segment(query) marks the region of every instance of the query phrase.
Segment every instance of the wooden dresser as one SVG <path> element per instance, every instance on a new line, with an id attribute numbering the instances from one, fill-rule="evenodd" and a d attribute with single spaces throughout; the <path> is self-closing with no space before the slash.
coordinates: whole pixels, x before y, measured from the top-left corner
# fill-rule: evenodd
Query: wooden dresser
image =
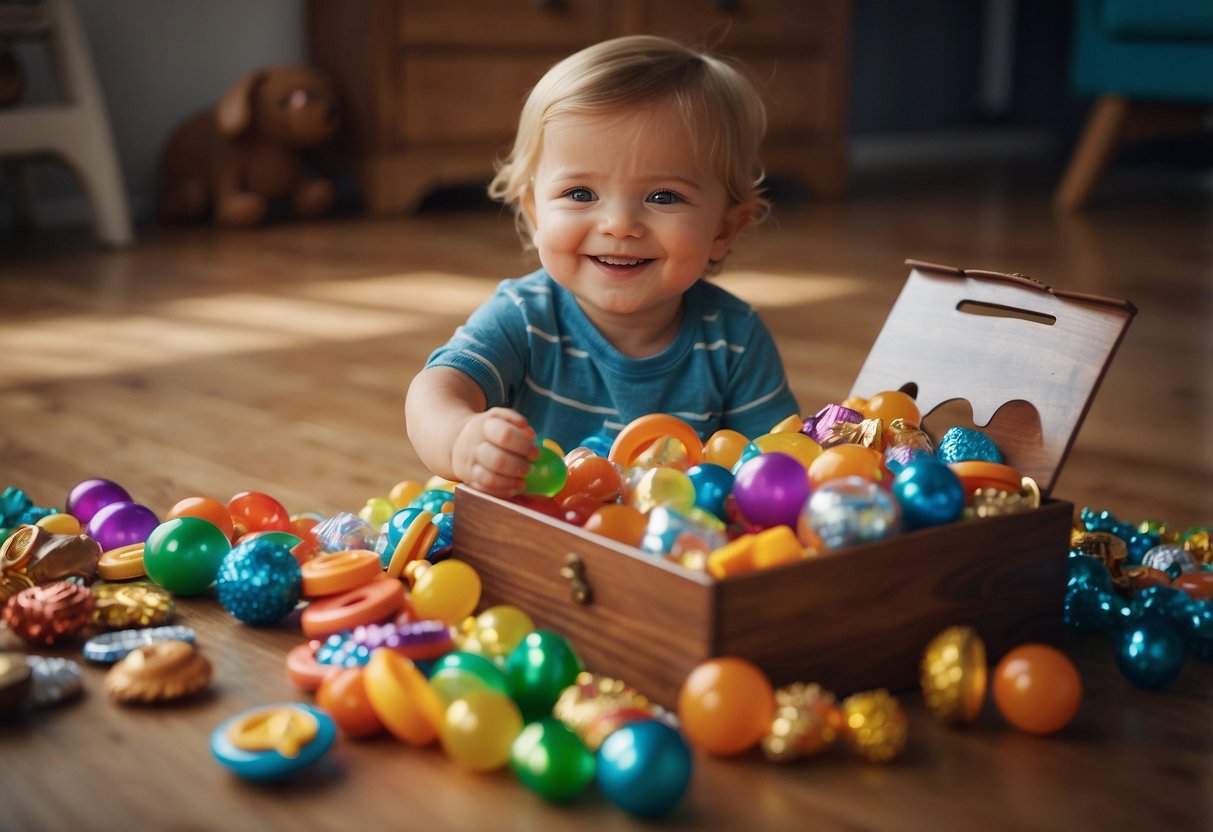
<path id="1" fill-rule="evenodd" d="M 759 86 L 769 110 L 770 129 L 764 157 L 769 173 L 794 177 L 822 196 L 839 196 L 847 186 L 846 134 L 850 15 L 850 0 L 352 0 L 307 0 L 308 59 L 335 76 L 348 113 L 343 152 L 353 167 L 369 214 L 411 211 L 434 188 L 489 179 L 494 161 L 508 150 L 525 93 L 554 62 L 585 46 L 617 35 L 645 32 L 670 36 L 740 60 Z"/>

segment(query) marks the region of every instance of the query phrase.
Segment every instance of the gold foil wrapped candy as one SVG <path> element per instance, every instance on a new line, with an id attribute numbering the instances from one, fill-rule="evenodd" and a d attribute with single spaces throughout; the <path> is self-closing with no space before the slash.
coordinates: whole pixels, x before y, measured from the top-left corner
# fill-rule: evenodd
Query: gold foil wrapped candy
<path id="1" fill-rule="evenodd" d="M 210 662 L 197 651 L 192 644 L 182 641 L 171 640 L 157 642 L 139 647 L 115 664 L 106 674 L 105 687 L 112 698 L 123 703 L 168 701 L 190 695 L 204 688 L 210 682 L 212 671 Z"/>
<path id="2" fill-rule="evenodd" d="M 984 703 L 987 686 L 987 663 L 984 643 L 973 627 L 955 626 L 943 630 L 927 644 L 920 665 L 920 682 L 925 704 L 935 716 L 946 722 L 955 724 L 972 722 L 978 715 Z"/>
<path id="3" fill-rule="evenodd" d="M 0 565 L 6 572 L 21 571 L 29 575 L 35 584 L 44 584 L 76 577 L 88 582 L 96 578 L 98 562 L 101 556 L 101 547 L 94 539 L 86 535 L 55 534 L 35 525 L 24 525 L 16 528 L 0 548 Z"/>
<path id="4" fill-rule="evenodd" d="M 623 681 L 582 671 L 573 684 L 564 689 L 553 708 L 553 715 L 580 737 L 587 747 L 594 753 L 613 730 L 634 719 L 659 715 L 658 710 L 641 694 Z"/>
<path id="5" fill-rule="evenodd" d="M 777 762 L 789 762 L 817 755 L 828 748 L 834 743 L 843 727 L 843 718 L 833 693 L 816 684 L 796 683 L 775 691 L 776 709 L 770 732 L 760 741 L 763 752 L 768 759 Z"/>
<path id="6" fill-rule="evenodd" d="M 145 582 L 125 584 L 99 584 L 93 587 L 94 602 L 93 623 L 98 629 L 115 630 L 166 625 L 174 615 L 175 603 L 170 592 Z"/>
<path id="7" fill-rule="evenodd" d="M 876 762 L 888 762 L 900 754 L 904 748 L 907 737 L 907 719 L 897 699 L 886 688 L 854 694 L 843 700 L 842 707 L 845 729 L 843 735 L 856 753 L 865 760 Z"/>
<path id="8" fill-rule="evenodd" d="M 1109 532 L 1087 531 L 1079 527 L 1071 530 L 1070 548 L 1096 558 L 1104 564 L 1112 578 L 1114 585 L 1122 589 L 1127 589 L 1128 581 L 1122 570 L 1128 555 L 1127 545 L 1122 538 Z"/>

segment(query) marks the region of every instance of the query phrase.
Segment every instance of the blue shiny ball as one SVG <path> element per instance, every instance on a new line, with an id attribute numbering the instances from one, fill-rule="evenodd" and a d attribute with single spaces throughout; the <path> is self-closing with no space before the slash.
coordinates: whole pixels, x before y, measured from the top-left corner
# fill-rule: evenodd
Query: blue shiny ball
<path id="1" fill-rule="evenodd" d="M 267 539 L 254 539 L 234 547 L 224 556 L 215 580 L 219 601 L 228 612 L 244 623 L 256 626 L 273 624 L 291 612 L 299 601 L 302 585 L 302 577 L 300 565 L 286 545 Z"/>
<path id="2" fill-rule="evenodd" d="M 751 441 L 744 446 L 739 456 L 737 461 L 730 472 L 735 476 L 742 465 L 749 460 L 762 454 L 762 450 L 758 445 Z"/>
<path id="3" fill-rule="evenodd" d="M 426 556 L 431 561 L 435 560 L 438 553 L 451 547 L 453 543 L 454 512 L 446 512 L 434 516 L 432 523 L 437 529 L 437 535 Z"/>
<path id="4" fill-rule="evenodd" d="M 579 444 L 580 447 L 584 447 L 590 450 L 598 456 L 603 457 L 608 457 L 614 439 L 603 434 L 593 434 L 583 439 Z"/>
<path id="5" fill-rule="evenodd" d="M 919 529 L 951 522 L 959 518 L 964 509 L 965 499 L 964 487 L 955 473 L 945 464 L 930 456 L 919 456 L 909 460 L 895 477 L 891 489 L 900 506 L 904 523 L 908 529 Z"/>
<path id="6" fill-rule="evenodd" d="M 1071 588 L 1079 586 L 1089 586 L 1104 592 L 1111 592 L 1113 588 L 1111 576 L 1105 564 L 1100 560 L 1090 555 L 1082 554 L 1072 555 L 1068 560 L 1068 566 L 1069 574 L 1067 586 Z"/>
<path id="7" fill-rule="evenodd" d="M 597 756 L 596 779 L 601 792 L 612 802 L 634 815 L 642 817 L 657 817 L 668 813 L 680 802 L 690 782 L 692 771 L 692 756 L 685 740 L 679 732 L 662 721 L 645 719 L 629 723 L 610 734 L 600 747 Z"/>
<path id="8" fill-rule="evenodd" d="M 1185 658 L 1184 644 L 1180 636 L 1169 622 L 1157 617 L 1147 617 L 1133 622 L 1118 634 L 1116 645 L 1116 663 L 1123 676 L 1136 686 L 1148 690 L 1159 690 L 1171 684 L 1180 672 Z"/>
<path id="9" fill-rule="evenodd" d="M 727 468 L 713 463 L 703 463 L 692 467 L 686 472 L 695 490 L 694 505 L 722 519 L 726 519 L 726 499 L 733 488 L 734 476 Z"/>
<path id="10" fill-rule="evenodd" d="M 1170 586 L 1154 585 L 1141 590 L 1134 595 L 1129 604 L 1131 618 L 1154 617 L 1161 617 L 1172 623 L 1177 623 L 1183 620 L 1190 614 L 1193 604 L 1192 600 L 1185 592 Z"/>
<path id="11" fill-rule="evenodd" d="M 443 489 L 427 489 L 416 496 L 406 508 L 420 508 L 435 514 L 440 513 L 445 504 L 454 500 L 453 492 Z"/>
<path id="12" fill-rule="evenodd" d="M 1120 613 L 1122 605 L 1114 594 L 1104 589 L 1086 584 L 1069 587 L 1065 596 L 1063 618 L 1065 624 L 1068 629 L 1079 632 L 1094 632 L 1110 630 L 1123 617 Z"/>
<path id="13" fill-rule="evenodd" d="M 1189 653 L 1199 659 L 1206 661 L 1213 661 L 1213 600 L 1206 600 L 1193 602 L 1188 616 L 1182 620 L 1180 628 L 1182 637 Z"/>

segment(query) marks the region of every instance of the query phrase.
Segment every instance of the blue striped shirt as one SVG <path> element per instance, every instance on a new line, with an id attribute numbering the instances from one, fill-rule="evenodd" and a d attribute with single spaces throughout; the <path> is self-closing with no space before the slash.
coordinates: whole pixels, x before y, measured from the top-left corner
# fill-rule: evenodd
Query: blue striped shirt
<path id="1" fill-rule="evenodd" d="M 606 340 L 582 311 L 572 294 L 558 285 L 543 269 L 524 277 L 502 281 L 494 294 L 457 329 L 450 341 L 429 356 L 426 367 L 447 366 L 465 373 L 483 389 L 488 406 L 509 406 L 523 414 L 540 437 L 552 438 L 567 451 L 595 433 L 610 438 L 636 417 L 655 412 L 671 413 L 689 423 L 704 440 L 718 429 L 730 428 L 752 438 L 768 432 L 778 421 L 799 412 L 774 341 L 753 307 L 714 284 L 701 280 L 685 293 L 684 317 L 673 343 L 657 355 L 637 360 L 623 355 Z"/>

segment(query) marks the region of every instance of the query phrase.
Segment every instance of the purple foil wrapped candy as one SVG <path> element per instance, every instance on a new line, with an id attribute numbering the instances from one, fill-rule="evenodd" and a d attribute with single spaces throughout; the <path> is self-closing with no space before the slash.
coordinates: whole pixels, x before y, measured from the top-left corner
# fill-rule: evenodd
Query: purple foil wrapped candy
<path id="1" fill-rule="evenodd" d="M 824 448 L 832 444 L 837 444 L 834 434 L 834 427 L 841 422 L 854 423 L 859 423 L 863 421 L 863 415 L 859 412 L 838 404 L 828 404 L 806 422 L 802 431 Z M 811 420 L 812 426 L 808 426 Z"/>

